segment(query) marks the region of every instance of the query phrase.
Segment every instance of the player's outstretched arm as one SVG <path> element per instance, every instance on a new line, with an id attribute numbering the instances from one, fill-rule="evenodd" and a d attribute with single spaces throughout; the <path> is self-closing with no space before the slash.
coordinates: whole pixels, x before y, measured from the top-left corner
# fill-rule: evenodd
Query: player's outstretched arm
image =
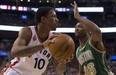
<path id="1" fill-rule="evenodd" d="M 78 7 L 76 2 L 74 0 L 74 3 L 71 3 L 72 8 L 73 6 L 74 12 L 74 16 L 78 21 L 84 25 L 85 28 L 86 26 L 87 30 L 88 31 L 91 33 L 91 39 L 94 39 L 95 43 L 97 41 L 102 41 L 102 35 L 100 30 L 98 26 L 94 23 L 88 19 L 83 18 L 79 13 Z"/>

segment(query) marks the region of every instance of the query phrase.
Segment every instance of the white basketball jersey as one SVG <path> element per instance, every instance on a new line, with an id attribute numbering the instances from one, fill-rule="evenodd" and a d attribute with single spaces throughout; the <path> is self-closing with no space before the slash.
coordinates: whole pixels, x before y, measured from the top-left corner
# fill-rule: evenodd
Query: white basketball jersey
<path id="1" fill-rule="evenodd" d="M 25 75 L 41 75 L 46 69 L 49 62 L 49 60 L 52 56 L 49 50 L 49 48 L 47 48 L 43 49 L 43 50 L 36 53 L 30 56 L 17 58 L 13 59 L 11 63 L 13 64 L 12 68 L 16 71 L 20 73 L 18 74 Z M 37 45 L 41 44 L 40 43 L 40 42 L 36 33 L 35 27 L 34 26 L 30 26 L 30 28 L 32 32 L 32 36 L 28 46 Z M 50 36 L 53 34 L 51 33 L 48 35 Z M 26 54 L 26 51 L 25 52 Z"/>

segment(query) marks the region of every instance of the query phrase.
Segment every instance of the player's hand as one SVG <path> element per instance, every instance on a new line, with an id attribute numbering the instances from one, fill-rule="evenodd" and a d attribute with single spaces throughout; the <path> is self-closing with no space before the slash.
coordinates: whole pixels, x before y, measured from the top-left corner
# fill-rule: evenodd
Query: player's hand
<path id="1" fill-rule="evenodd" d="M 71 3 L 72 8 L 73 7 L 74 12 L 74 16 L 76 19 L 79 15 L 80 16 L 78 9 L 77 3 L 74 1 L 74 3 Z"/>
<path id="2" fill-rule="evenodd" d="M 66 60 L 67 63 L 71 61 L 74 57 L 74 54 L 71 54 L 73 55 Z"/>
<path id="3" fill-rule="evenodd" d="M 59 35 L 53 35 L 47 39 L 43 44 L 44 48 L 49 47 L 50 44 L 53 44 L 55 39 L 53 38 L 55 38 Z"/>
<path id="4" fill-rule="evenodd" d="M 73 53 L 72 56 L 67 58 L 68 59 L 62 60 L 57 61 L 62 64 L 65 64 L 71 61 L 74 57 Z"/>

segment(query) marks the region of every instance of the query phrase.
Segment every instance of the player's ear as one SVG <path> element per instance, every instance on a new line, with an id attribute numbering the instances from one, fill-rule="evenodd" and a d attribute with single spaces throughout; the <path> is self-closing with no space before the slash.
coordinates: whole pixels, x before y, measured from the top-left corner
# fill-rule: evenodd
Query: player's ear
<path id="1" fill-rule="evenodd" d="M 41 19 L 42 22 L 46 22 L 46 17 L 42 16 Z"/>

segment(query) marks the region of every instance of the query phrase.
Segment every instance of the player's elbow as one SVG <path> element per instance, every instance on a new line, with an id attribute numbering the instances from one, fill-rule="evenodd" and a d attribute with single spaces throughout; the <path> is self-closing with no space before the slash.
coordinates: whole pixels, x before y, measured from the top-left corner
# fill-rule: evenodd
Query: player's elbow
<path id="1" fill-rule="evenodd" d="M 101 34 L 101 30 L 99 29 L 97 29 L 97 31 L 100 35 Z"/>
<path id="2" fill-rule="evenodd" d="M 11 56 L 13 57 L 17 57 L 18 56 L 18 52 L 15 50 L 11 50 Z"/>

